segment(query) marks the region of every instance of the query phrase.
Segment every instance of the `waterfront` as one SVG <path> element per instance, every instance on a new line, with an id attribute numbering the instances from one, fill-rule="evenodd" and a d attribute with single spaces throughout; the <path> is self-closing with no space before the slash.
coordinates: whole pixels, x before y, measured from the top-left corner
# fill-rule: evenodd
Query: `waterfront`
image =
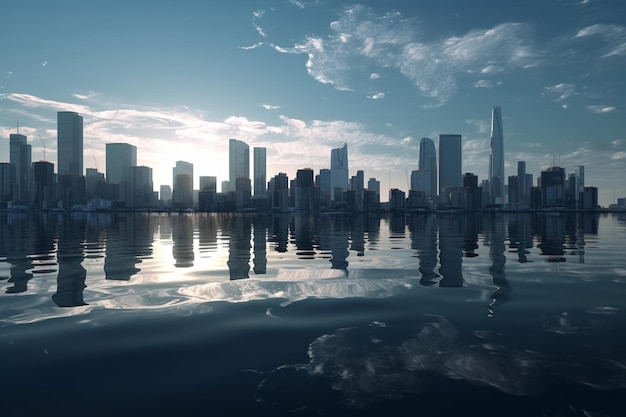
<path id="1" fill-rule="evenodd" d="M 626 351 L 624 303 L 626 292 L 626 219 L 616 215 L 562 213 L 465 215 L 455 214 L 418 214 L 383 217 L 283 215 L 260 215 L 48 213 L 50 214 L 3 214 L 0 247 L 0 349 L 8 415 L 62 414 L 67 415 L 203 414 L 302 415 L 463 415 L 493 412 L 516 416 L 618 416 L 623 409 L 626 389 Z"/>

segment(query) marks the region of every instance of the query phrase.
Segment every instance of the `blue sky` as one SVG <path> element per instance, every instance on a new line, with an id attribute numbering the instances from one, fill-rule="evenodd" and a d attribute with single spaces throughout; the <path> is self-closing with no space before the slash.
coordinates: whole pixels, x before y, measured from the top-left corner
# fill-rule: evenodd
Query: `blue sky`
<path id="1" fill-rule="evenodd" d="M 491 106 L 502 106 L 507 176 L 515 174 L 518 159 L 527 161 L 528 171 L 536 175 L 555 160 L 570 173 L 576 165 L 586 165 L 586 183 L 600 188 L 600 202 L 605 205 L 626 194 L 626 2 L 614 0 L 449 1 L 364 1 L 355 3 L 324 0 L 224 1 L 116 1 L 100 2 L 23 0 L 3 3 L 0 30 L 0 136 L 0 161 L 9 161 L 8 138 L 18 122 L 33 148 L 33 161 L 44 158 L 40 135 L 45 142 L 46 158 L 56 164 L 56 111 L 76 111 L 84 116 L 84 165 L 105 172 L 105 142 L 127 142 L 138 146 L 138 163 L 154 168 L 154 185 L 170 184 L 176 159 L 193 162 L 195 176 L 210 175 L 227 180 L 228 138 L 244 139 L 250 146 L 267 146 L 268 177 L 282 171 L 293 178 L 298 167 L 318 169 L 330 167 L 330 149 L 348 143 L 351 176 L 359 169 L 381 181 L 384 197 L 389 186 L 407 190 L 407 173 L 417 168 L 419 138 L 448 133 L 463 134 L 463 172 L 473 172 L 483 179 L 487 176 Z"/>

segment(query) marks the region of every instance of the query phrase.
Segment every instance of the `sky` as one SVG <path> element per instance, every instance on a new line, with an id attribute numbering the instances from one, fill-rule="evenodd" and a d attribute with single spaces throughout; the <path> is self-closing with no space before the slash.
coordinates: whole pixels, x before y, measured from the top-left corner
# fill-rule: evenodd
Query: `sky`
<path id="1" fill-rule="evenodd" d="M 359 1 L 304 0 L 120 1 L 95 2 L 22 0 L 3 3 L 0 30 L 0 138 L 0 163 L 9 161 L 9 135 L 19 127 L 32 146 L 33 161 L 45 159 L 56 164 L 56 112 L 73 110 L 84 116 L 84 166 L 105 172 L 105 143 L 126 142 L 137 146 L 138 164 L 153 167 L 154 186 L 172 183 L 172 169 L 178 159 L 194 163 L 194 187 L 198 188 L 198 176 L 215 175 L 219 183 L 228 179 L 228 138 L 267 148 L 267 178 L 284 171 L 292 179 L 299 168 L 330 168 L 330 150 L 348 143 L 350 176 L 363 169 L 366 178 L 380 179 L 383 202 L 390 187 L 408 190 L 410 171 L 417 169 L 419 139 L 427 136 L 437 143 L 439 134 L 463 134 L 463 172 L 473 172 L 481 180 L 487 178 L 492 106 L 502 107 L 506 175 L 516 175 L 517 161 L 524 160 L 535 179 L 548 166 L 557 165 L 572 173 L 575 165 L 585 165 L 585 185 L 599 187 L 599 202 L 605 206 L 626 195 L 626 3 L 622 0 L 536 0 L 509 2 L 486 0 Z"/>

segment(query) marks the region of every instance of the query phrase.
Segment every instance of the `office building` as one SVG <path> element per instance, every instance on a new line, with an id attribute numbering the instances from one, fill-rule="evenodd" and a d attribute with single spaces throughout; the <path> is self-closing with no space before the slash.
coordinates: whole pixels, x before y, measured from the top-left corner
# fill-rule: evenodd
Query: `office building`
<path id="1" fill-rule="evenodd" d="M 75 112 L 64 111 L 57 114 L 57 171 L 59 175 L 72 174 L 76 176 L 83 176 L 83 118 Z"/>
<path id="2" fill-rule="evenodd" d="M 368 181 L 367 189 L 375 192 L 375 200 L 377 204 L 380 203 L 380 181 L 376 180 L 376 178 L 370 178 Z"/>
<path id="3" fill-rule="evenodd" d="M 0 208 L 6 208 L 8 202 L 12 200 L 12 196 L 14 187 L 15 167 L 13 164 L 4 162 L 0 164 Z"/>
<path id="4" fill-rule="evenodd" d="M 45 161 L 40 161 L 32 163 L 33 171 L 33 202 L 32 206 L 34 209 L 43 210 L 56 207 L 56 187 L 54 177 L 54 166 L 52 163 Z"/>
<path id="5" fill-rule="evenodd" d="M 501 205 L 504 203 L 505 190 L 504 192 L 504 181 L 505 177 L 504 170 L 504 159 L 503 136 L 501 108 L 497 106 L 492 108 L 492 115 L 491 136 L 490 147 L 489 170 L 488 177 L 491 189 L 492 204 Z"/>
<path id="6" fill-rule="evenodd" d="M 451 193 L 455 190 L 459 190 L 462 185 L 462 152 L 461 135 L 457 134 L 441 134 L 439 138 L 439 203 L 444 206 L 450 206 L 451 202 Z"/>
<path id="7" fill-rule="evenodd" d="M 297 170 L 295 188 L 295 209 L 300 211 L 301 210 L 307 211 L 312 209 L 312 193 L 314 185 L 313 176 L 313 169 L 308 168 Z"/>
<path id="8" fill-rule="evenodd" d="M 222 190 L 223 192 L 228 191 L 236 191 L 237 178 L 243 178 L 250 179 L 250 163 L 249 146 L 245 142 L 235 139 L 229 139 L 229 177 L 228 190 Z"/>
<path id="9" fill-rule="evenodd" d="M 341 200 L 340 196 L 342 192 L 348 190 L 348 151 L 347 144 L 346 142 L 343 147 L 331 149 L 331 201 Z"/>
<path id="10" fill-rule="evenodd" d="M 32 154 L 31 145 L 27 144 L 27 138 L 25 135 L 17 134 L 10 134 L 10 163 L 14 165 L 15 172 L 13 178 L 14 184 L 12 200 L 27 203 L 29 199 L 29 185 L 30 179 Z"/>
<path id="11" fill-rule="evenodd" d="M 565 170 L 560 167 L 550 167 L 541 172 L 540 180 L 541 196 L 541 202 L 542 208 L 558 208 L 565 207 Z"/>
<path id="12" fill-rule="evenodd" d="M 254 197 L 267 196 L 266 162 L 266 148 L 262 147 L 254 147 L 253 152 L 254 192 Z"/>
<path id="13" fill-rule="evenodd" d="M 120 184 L 124 181 L 130 181 L 130 171 L 131 167 L 137 166 L 137 150 L 136 146 L 125 143 L 108 143 L 106 146 L 106 179 L 108 184 Z"/>
<path id="14" fill-rule="evenodd" d="M 575 187 L 575 196 L 577 208 L 581 208 L 580 199 L 581 193 L 584 192 L 585 186 L 585 171 L 583 165 L 579 165 L 574 167 Z"/>
<path id="15" fill-rule="evenodd" d="M 193 206 L 193 164 L 185 161 L 176 161 L 176 165 L 173 169 L 173 183 L 172 202 L 172 206 L 179 209 L 190 208 Z"/>
<path id="16" fill-rule="evenodd" d="M 417 184 L 417 188 L 426 192 L 427 197 L 434 198 L 437 194 L 437 161 L 435 145 L 432 139 L 428 138 L 422 138 L 420 142 L 419 155 L 418 173 L 416 178 Z"/>

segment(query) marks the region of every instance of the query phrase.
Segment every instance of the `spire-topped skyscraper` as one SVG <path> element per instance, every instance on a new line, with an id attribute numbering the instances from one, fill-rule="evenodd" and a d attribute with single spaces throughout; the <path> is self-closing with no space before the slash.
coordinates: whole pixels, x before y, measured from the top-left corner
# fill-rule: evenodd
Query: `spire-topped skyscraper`
<path id="1" fill-rule="evenodd" d="M 490 147 L 489 171 L 488 175 L 491 192 L 492 203 L 497 204 L 503 204 L 505 195 L 504 190 L 504 181 L 505 177 L 504 168 L 504 160 L 503 137 L 501 107 L 495 106 L 492 110 L 491 140 Z"/>

